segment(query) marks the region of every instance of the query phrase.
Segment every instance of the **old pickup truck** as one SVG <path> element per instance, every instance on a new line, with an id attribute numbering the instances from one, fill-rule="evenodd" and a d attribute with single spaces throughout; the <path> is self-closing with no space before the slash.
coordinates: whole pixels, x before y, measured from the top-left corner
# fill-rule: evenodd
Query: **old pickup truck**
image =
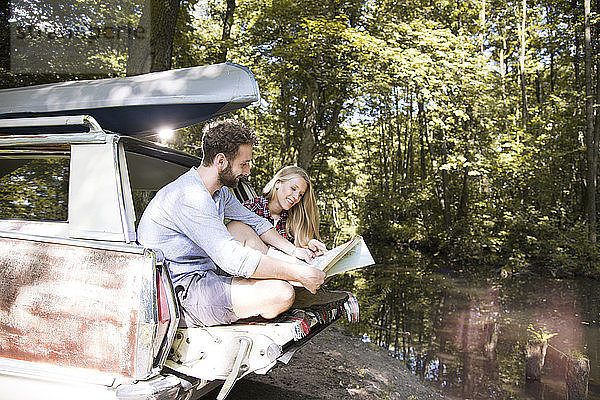
<path id="1" fill-rule="evenodd" d="M 253 320 L 226 326 L 178 329 L 179 309 L 165 262 L 159 250 L 144 248 L 136 243 L 136 223 L 156 191 L 201 161 L 197 158 L 145 139 L 162 127 L 181 128 L 248 105 L 259 100 L 258 88 L 250 71 L 238 65 L 228 63 L 105 80 L 73 82 L 0 90 L 0 399 L 191 399 L 222 385 L 217 398 L 225 398 L 234 382 L 250 373 L 266 373 L 279 361 L 286 361 L 300 345 L 340 316 L 358 317 L 351 300 L 320 305 L 318 310 L 297 308 L 272 321 Z"/>

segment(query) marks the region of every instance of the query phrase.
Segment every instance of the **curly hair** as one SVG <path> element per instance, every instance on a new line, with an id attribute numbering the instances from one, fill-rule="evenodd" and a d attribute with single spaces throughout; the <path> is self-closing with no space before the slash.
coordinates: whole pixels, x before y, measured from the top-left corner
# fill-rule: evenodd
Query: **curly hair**
<path id="1" fill-rule="evenodd" d="M 258 144 L 257 138 L 253 130 L 241 122 L 235 119 L 228 119 L 211 122 L 203 127 L 202 146 L 203 157 L 202 162 L 202 166 L 210 166 L 213 162 L 216 155 L 222 152 L 228 160 L 233 160 L 236 156 L 240 146 L 244 144 L 248 144 L 253 146 Z"/>

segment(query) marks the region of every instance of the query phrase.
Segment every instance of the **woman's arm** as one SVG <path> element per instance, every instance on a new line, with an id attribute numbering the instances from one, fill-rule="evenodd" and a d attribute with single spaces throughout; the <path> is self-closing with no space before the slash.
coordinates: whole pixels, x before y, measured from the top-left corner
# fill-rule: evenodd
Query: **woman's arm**
<path id="1" fill-rule="evenodd" d="M 269 229 L 269 230 L 260 235 L 261 240 L 268 245 L 276 248 L 287 254 L 310 263 L 314 259 L 315 255 L 308 249 L 296 247 L 290 242 L 284 238 L 274 229 Z"/>

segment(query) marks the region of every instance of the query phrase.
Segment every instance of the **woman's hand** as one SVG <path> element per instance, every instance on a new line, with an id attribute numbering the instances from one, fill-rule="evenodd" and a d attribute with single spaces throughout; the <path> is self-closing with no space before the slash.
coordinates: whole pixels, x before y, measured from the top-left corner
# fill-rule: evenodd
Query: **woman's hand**
<path id="1" fill-rule="evenodd" d="M 297 247 L 295 247 L 291 254 L 289 254 L 293 256 L 310 264 L 313 260 L 315 256 L 315 255 L 311 250 L 303 248 Z"/>
<path id="2" fill-rule="evenodd" d="M 322 255 L 327 252 L 327 249 L 325 245 L 321 242 L 315 239 L 311 239 L 308 244 L 308 249 L 312 251 L 312 252 L 315 256 L 319 256 Z"/>

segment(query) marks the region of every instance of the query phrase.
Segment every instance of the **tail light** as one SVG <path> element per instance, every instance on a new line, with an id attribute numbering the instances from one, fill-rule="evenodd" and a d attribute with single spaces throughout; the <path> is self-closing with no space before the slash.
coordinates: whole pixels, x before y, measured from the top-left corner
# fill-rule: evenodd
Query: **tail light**
<path id="1" fill-rule="evenodd" d="M 173 341 L 179 318 L 177 309 L 175 303 L 172 287 L 166 269 L 162 266 L 157 266 L 156 271 L 156 319 L 157 323 L 153 348 L 154 348 L 154 366 L 162 367 L 166 359 Z"/>

